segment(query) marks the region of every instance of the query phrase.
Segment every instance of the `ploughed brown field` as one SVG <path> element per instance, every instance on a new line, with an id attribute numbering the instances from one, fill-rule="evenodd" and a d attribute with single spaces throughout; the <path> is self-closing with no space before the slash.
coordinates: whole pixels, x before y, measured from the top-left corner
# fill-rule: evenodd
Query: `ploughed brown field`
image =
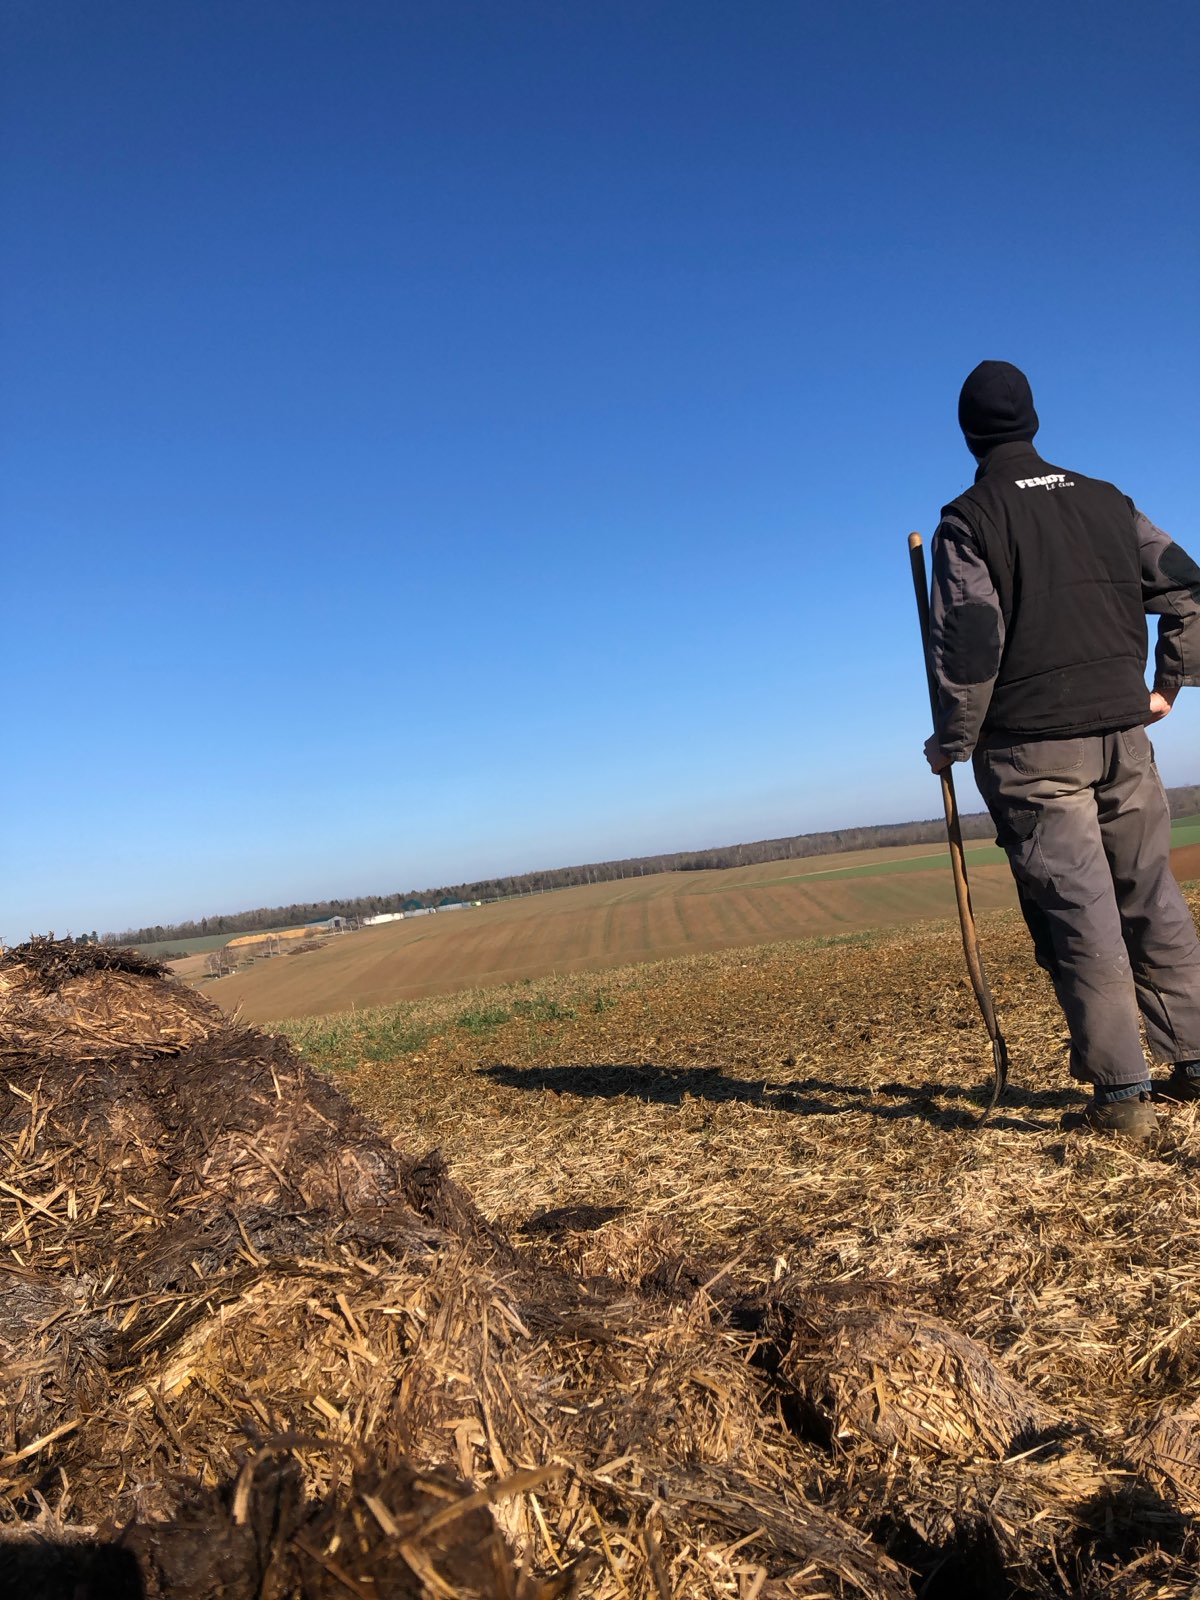
<path id="1" fill-rule="evenodd" d="M 259 1024 L 276 1018 L 317 1015 L 561 973 L 592 971 L 629 963 L 795 939 L 815 939 L 955 915 L 952 885 L 945 853 L 928 845 L 857 852 L 716 871 L 661 874 L 587 886 L 383 925 L 332 940 L 315 952 L 261 961 L 248 970 L 205 985 L 204 992 L 224 1008 Z M 978 913 L 1013 906 L 1016 899 L 1007 867 L 993 846 L 970 845 L 968 855 L 973 902 Z M 1200 844 L 1174 851 L 1173 862 L 1180 879 L 1200 878 Z M 180 977 L 198 978 L 203 957 L 176 964 Z"/>
<path id="2" fill-rule="evenodd" d="M 331 939 L 321 950 L 258 962 L 251 969 L 205 985 L 204 994 L 255 1023 L 285 1016 L 314 1015 L 567 972 L 582 972 L 647 960 L 792 939 L 819 938 L 954 914 L 953 890 L 944 855 L 924 846 L 870 851 L 714 871 L 660 874 L 574 888 L 394 923 Z M 1006 866 L 971 863 L 972 890 L 977 910 L 1010 906 L 1015 900 Z M 836 871 L 884 868 L 879 876 L 829 876 Z M 921 856 L 930 857 L 930 870 L 912 871 L 907 864 Z"/>

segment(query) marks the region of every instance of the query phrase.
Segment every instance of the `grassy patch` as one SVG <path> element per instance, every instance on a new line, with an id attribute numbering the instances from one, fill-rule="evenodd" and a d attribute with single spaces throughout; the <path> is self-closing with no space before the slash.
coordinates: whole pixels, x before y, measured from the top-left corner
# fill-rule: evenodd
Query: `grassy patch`
<path id="1" fill-rule="evenodd" d="M 396 1060 L 419 1050 L 432 1036 L 431 1027 L 412 1018 L 410 1006 L 397 1006 L 311 1018 L 290 1019 L 275 1025 L 275 1031 L 286 1033 L 301 1052 L 316 1065 L 327 1071 L 352 1071 L 363 1062 L 383 1062 Z"/>
<path id="2" fill-rule="evenodd" d="M 514 1006 L 514 1014 L 538 1022 L 552 1022 L 572 1020 L 578 1015 L 574 1007 L 562 1003 L 551 997 L 539 997 L 524 1003 L 519 1001 Z"/>
<path id="3" fill-rule="evenodd" d="M 547 979 L 539 985 L 527 980 L 498 989 L 474 991 L 310 1018 L 290 1018 L 270 1023 L 270 1031 L 286 1034 L 308 1059 L 327 1072 L 351 1072 L 363 1064 L 401 1062 L 438 1040 L 450 1041 L 456 1033 L 482 1039 L 507 1024 L 520 1021 L 538 1024 L 574 1021 L 582 1010 L 604 1010 L 608 1004 L 593 1008 L 592 979 L 581 977 Z"/>
<path id="4" fill-rule="evenodd" d="M 512 1012 L 504 1005 L 485 1005 L 464 1010 L 455 1020 L 457 1026 L 471 1033 L 486 1033 L 511 1020 Z"/>
<path id="5" fill-rule="evenodd" d="M 456 1019 L 456 1025 L 472 1033 L 485 1033 L 514 1020 L 521 1019 L 536 1022 L 552 1022 L 572 1020 L 578 1015 L 576 1009 L 550 996 L 536 996 L 532 998 L 521 997 L 508 1004 L 493 1004 L 474 1007 L 461 1012 Z"/>
<path id="6" fill-rule="evenodd" d="M 407 1115 L 440 1123 L 447 1111 L 444 1101 L 416 1112 L 410 1076 L 400 1070 L 413 1057 L 429 1060 L 446 1056 L 475 1064 L 478 1046 L 511 1025 L 523 1023 L 502 1037 L 505 1059 L 521 1060 L 543 1048 L 568 1050 L 576 1034 L 568 1031 L 556 1045 L 557 1032 L 543 1025 L 560 1024 L 569 1029 L 609 1028 L 627 1014 L 643 1017 L 660 972 L 718 974 L 733 966 L 742 969 L 837 946 L 854 949 L 886 944 L 895 930 L 859 930 L 805 941 L 762 944 L 719 954 L 698 953 L 667 963 L 640 964 L 598 973 L 576 973 L 420 999 L 388 1006 L 272 1021 L 267 1030 L 286 1035 L 316 1067 L 334 1074 L 351 1074 L 363 1069 L 378 1088 L 384 1073 L 404 1100 Z"/>
<path id="7" fill-rule="evenodd" d="M 895 929 L 882 929 L 880 930 L 869 930 L 823 936 L 804 942 L 803 948 L 817 950 L 841 946 L 849 948 L 869 948 L 874 945 L 880 944 L 895 933 Z"/>

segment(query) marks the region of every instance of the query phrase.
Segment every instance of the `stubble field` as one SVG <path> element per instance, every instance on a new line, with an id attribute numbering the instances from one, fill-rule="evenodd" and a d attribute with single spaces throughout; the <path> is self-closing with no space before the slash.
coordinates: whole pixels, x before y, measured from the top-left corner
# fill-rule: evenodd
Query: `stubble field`
<path id="1" fill-rule="evenodd" d="M 982 918 L 986 958 L 1013 1061 L 1013 1088 L 989 1127 L 973 1129 L 990 1074 L 990 1051 L 964 976 L 955 924 L 855 935 L 822 945 L 779 944 L 430 999 L 353 1017 L 293 1020 L 284 1028 L 376 1122 L 410 1147 L 438 1146 L 491 1225 L 583 1283 L 615 1280 L 672 1295 L 776 1294 L 818 1284 L 837 1304 L 904 1307 L 901 1341 L 854 1369 L 870 1400 L 802 1397 L 789 1425 L 808 1441 L 817 1480 L 839 1484 L 852 1520 L 880 1531 L 890 1555 L 917 1568 L 919 1594 L 1185 1596 L 1191 1589 L 1191 1517 L 1200 1499 L 1200 1135 L 1195 1108 L 1161 1108 L 1161 1140 L 1145 1150 L 1084 1133 L 1060 1015 L 1014 911 Z M 1040 1426 L 985 1443 L 944 1396 L 932 1401 L 922 1376 L 889 1375 L 889 1364 L 923 1341 L 921 1317 L 975 1341 L 1037 1411 Z M 1115 1528 L 1136 1503 L 1133 1545 Z M 1005 1404 L 997 1388 L 980 1401 L 982 1418 Z M 1161 1499 L 1131 1477 L 1139 1461 Z M 1146 1464 L 1168 1433 L 1167 1463 Z M 938 1416 L 911 1424 L 926 1403 Z"/>

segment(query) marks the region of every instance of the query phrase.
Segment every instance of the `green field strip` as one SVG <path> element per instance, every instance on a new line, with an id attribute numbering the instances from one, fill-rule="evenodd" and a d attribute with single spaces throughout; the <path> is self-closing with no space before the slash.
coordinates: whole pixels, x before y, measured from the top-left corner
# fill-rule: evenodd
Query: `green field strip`
<path id="1" fill-rule="evenodd" d="M 943 869 L 949 867 L 949 850 L 940 850 L 929 854 L 888 862 L 879 862 L 786 875 L 765 880 L 773 884 L 789 881 L 868 877 Z M 1171 848 L 1176 849 L 1200 842 L 1200 816 L 1177 819 L 1171 827 Z M 964 852 L 968 866 L 974 864 L 982 866 L 1006 863 L 1005 852 L 993 844 L 968 848 Z"/>
<path id="2" fill-rule="evenodd" d="M 896 862 L 875 864 L 831 870 L 813 875 L 822 878 L 855 878 L 903 874 L 948 868 L 950 858 L 948 850 L 932 857 L 912 858 Z M 965 858 L 968 864 L 984 865 L 1003 864 L 1006 859 L 1004 852 L 994 846 L 965 851 Z"/>
<path id="3" fill-rule="evenodd" d="M 842 878 L 854 878 L 945 869 L 949 864 L 949 850 L 943 850 L 924 855 L 888 862 L 881 862 L 791 874 L 763 881 L 773 884 L 791 881 L 812 881 Z M 1004 863 L 1006 859 L 1003 850 L 991 845 L 965 850 L 966 862 L 983 865 Z"/>
<path id="4" fill-rule="evenodd" d="M 212 952 L 220 949 L 236 936 L 233 932 L 214 935 L 200 936 L 183 939 L 155 941 L 142 943 L 134 947 L 143 954 L 157 958 L 169 952 L 182 952 L 185 956 Z"/>

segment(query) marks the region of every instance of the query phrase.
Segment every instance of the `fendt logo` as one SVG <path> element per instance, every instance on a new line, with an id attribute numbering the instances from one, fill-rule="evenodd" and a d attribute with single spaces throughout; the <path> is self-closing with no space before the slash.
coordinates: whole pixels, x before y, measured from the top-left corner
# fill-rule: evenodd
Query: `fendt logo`
<path id="1" fill-rule="evenodd" d="M 1065 474 L 1057 473 L 1020 480 L 1016 480 L 1016 486 L 1023 489 L 1028 488 L 1044 488 L 1048 490 L 1074 486 L 1074 480 L 1068 480 Z"/>

